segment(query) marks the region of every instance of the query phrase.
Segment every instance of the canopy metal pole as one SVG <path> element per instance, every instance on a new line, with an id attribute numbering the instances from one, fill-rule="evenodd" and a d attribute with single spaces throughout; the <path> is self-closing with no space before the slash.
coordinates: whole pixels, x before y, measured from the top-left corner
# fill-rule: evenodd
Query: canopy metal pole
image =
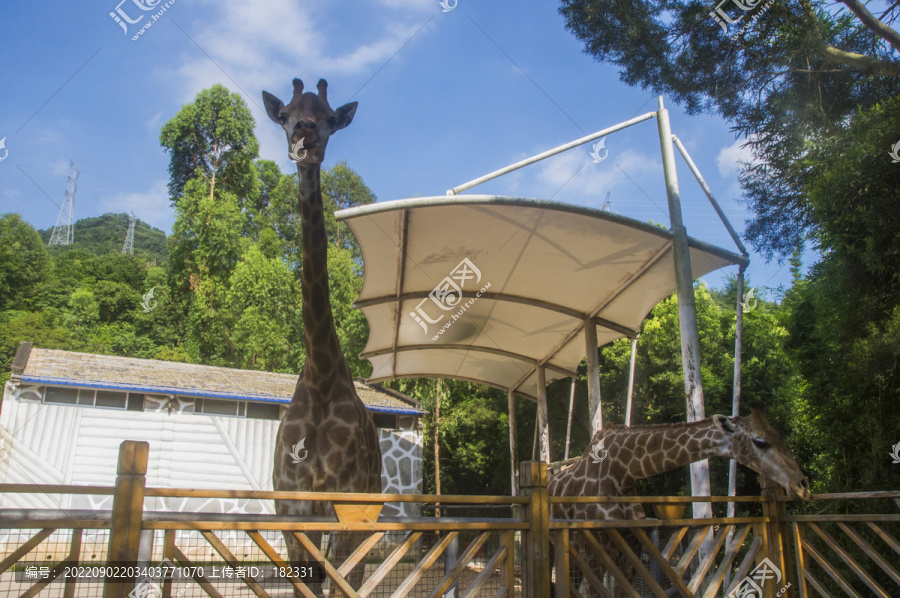
<path id="1" fill-rule="evenodd" d="M 571 378 L 571 383 L 570 400 L 569 405 L 567 427 L 565 447 L 563 461 L 568 460 L 569 456 L 572 423 L 575 392 L 575 386 L 576 382 L 575 378 Z"/>
<path id="2" fill-rule="evenodd" d="M 602 420 L 602 407 L 600 390 L 599 369 L 596 323 L 591 319 L 586 319 L 583 327 L 585 340 L 589 402 L 589 410 L 591 429 L 591 438 L 603 427 Z"/>
<path id="3" fill-rule="evenodd" d="M 510 455 L 511 463 L 511 495 L 516 496 L 518 491 L 517 442 L 517 428 L 515 408 L 515 396 L 513 390 L 508 390 L 508 411 Z"/>
<path id="4" fill-rule="evenodd" d="M 737 278 L 736 323 L 734 358 L 734 376 L 733 389 L 732 416 L 738 416 L 740 407 L 741 384 L 742 350 L 743 303 L 744 276 L 745 266 L 740 266 Z M 730 462 L 729 475 L 729 496 L 736 496 L 736 485 L 737 463 L 733 458 Z M 730 502 L 727 505 L 727 517 L 734 517 L 736 503 Z"/>
<path id="5" fill-rule="evenodd" d="M 537 366 L 537 388 L 538 410 L 540 460 L 548 464 L 550 463 L 550 450 L 549 421 L 547 401 L 545 368 L 542 366 Z"/>
<path id="6" fill-rule="evenodd" d="M 689 168 L 694 175 L 707 197 L 743 256 L 746 257 L 749 255 L 739 236 L 734 229 L 731 224 L 696 165 L 691 158 L 686 149 L 679 139 L 675 135 L 671 135 L 675 145 L 678 149 Z"/>
<path id="7" fill-rule="evenodd" d="M 557 147 L 498 170 L 463 184 L 447 191 L 447 195 L 454 195 L 500 176 L 586 143 L 652 118 L 656 113 L 650 112 L 568 143 Z"/>
<path id="8" fill-rule="evenodd" d="M 537 458 L 538 451 L 537 449 L 539 437 L 538 433 L 539 427 L 539 412 L 540 410 L 538 406 L 535 418 L 534 434 L 533 441 L 531 460 L 536 462 Z"/>
<path id="9" fill-rule="evenodd" d="M 625 419 L 625 426 L 631 427 L 632 406 L 633 390 L 635 373 L 636 357 L 636 350 L 639 334 L 632 339 L 630 363 L 630 369 L 627 394 L 626 414 Z"/>
<path id="10" fill-rule="evenodd" d="M 687 234 L 683 223 L 672 136 L 668 112 L 664 107 L 663 98 L 659 95 L 657 115 L 668 201 L 671 231 L 673 238 L 673 254 L 679 314 L 680 333 L 687 414 L 687 420 L 691 422 L 706 418 L 701 373 L 699 331 Z M 709 496 L 711 492 L 708 460 L 691 463 L 692 496 Z M 712 516 L 711 504 L 694 502 L 693 507 L 694 518 L 708 518 Z"/>

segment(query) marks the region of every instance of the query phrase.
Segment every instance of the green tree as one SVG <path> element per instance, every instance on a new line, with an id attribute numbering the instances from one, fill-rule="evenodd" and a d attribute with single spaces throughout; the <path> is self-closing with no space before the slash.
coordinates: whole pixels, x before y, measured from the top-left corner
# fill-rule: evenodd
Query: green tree
<path id="1" fill-rule="evenodd" d="M 250 246 L 231 276 L 228 293 L 228 302 L 235 324 L 231 339 L 236 348 L 240 368 L 291 372 L 304 358 L 302 328 L 300 315 L 301 297 L 297 281 L 282 260 L 265 256 L 259 246 L 254 244 Z"/>
<path id="2" fill-rule="evenodd" d="M 219 188 L 234 194 L 243 201 L 256 197 L 258 181 L 253 163 L 258 154 L 258 142 L 253 132 L 255 121 L 241 96 L 237 93 L 230 93 L 223 85 L 218 84 L 199 93 L 193 102 L 182 107 L 176 115 L 163 126 L 160 136 L 160 142 L 170 155 L 170 174 L 169 193 L 175 203 L 182 194 L 189 180 L 199 178 L 205 181 L 211 199 Z"/>
<path id="3" fill-rule="evenodd" d="M 624 82 L 672 97 L 691 113 L 709 112 L 721 114 L 750 143 L 761 162 L 744 172 L 745 197 L 754 213 L 745 233 L 763 255 L 789 255 L 818 224 L 802 191 L 812 165 L 801 159 L 811 147 L 828 145 L 826 137 L 851 122 L 856 112 L 897 94 L 900 68 L 895 54 L 900 46 L 900 34 L 889 26 L 896 18 L 900 7 L 891 4 L 877 18 L 858 0 L 843 0 L 841 9 L 834 10 L 823 1 L 767 2 L 764 15 L 761 1 L 747 14 L 728 2 L 721 6 L 731 19 L 742 18 L 725 33 L 710 14 L 718 0 L 705 2 L 646 0 L 619 3 L 611 0 L 562 0 L 560 6 L 568 27 L 584 45 L 585 52 L 602 61 L 618 65 Z"/>
<path id="4" fill-rule="evenodd" d="M 329 239 L 336 246 L 351 249 L 354 259 L 360 259 L 360 252 L 357 242 L 349 231 L 349 227 L 343 223 L 338 224 L 334 217 L 334 211 L 374 203 L 378 199 L 358 174 L 342 161 L 337 164 L 332 168 L 324 171 L 321 176 L 324 208 L 326 216 L 326 226 Z"/>
<path id="5" fill-rule="evenodd" d="M 47 250 L 34 228 L 25 222 L 16 214 L 5 214 L 0 219 L 0 311 L 8 309 L 24 308 L 33 302 L 42 283 L 49 276 L 50 262 Z"/>

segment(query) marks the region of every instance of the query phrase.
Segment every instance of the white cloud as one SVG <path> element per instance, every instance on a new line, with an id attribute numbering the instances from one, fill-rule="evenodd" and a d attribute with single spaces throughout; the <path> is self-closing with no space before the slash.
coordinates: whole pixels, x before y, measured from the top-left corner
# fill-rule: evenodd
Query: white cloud
<path id="1" fill-rule="evenodd" d="M 721 175 L 727 177 L 737 175 L 741 169 L 741 162 L 745 162 L 756 163 L 750 145 L 744 145 L 748 142 L 743 139 L 739 139 L 729 146 L 724 147 L 719 153 L 716 159 L 717 166 Z"/>
<path id="2" fill-rule="evenodd" d="M 101 213 L 110 212 L 121 213 L 125 212 L 129 213 L 133 211 L 138 219 L 163 230 L 168 234 L 174 221 L 174 210 L 170 205 L 166 180 L 158 180 L 152 184 L 148 190 L 144 192 L 121 193 L 100 199 Z"/>
<path id="3" fill-rule="evenodd" d="M 365 37 L 343 31 L 329 32 L 336 26 L 313 5 L 292 0 L 217 0 L 204 3 L 209 7 L 209 20 L 190 34 L 206 55 L 193 52 L 176 71 L 183 83 L 183 98 L 186 103 L 192 101 L 198 92 L 220 82 L 233 91 L 243 90 L 247 95 L 246 100 L 257 123 L 270 123 L 262 105 L 261 90 L 267 90 L 286 102 L 290 100 L 292 77 L 303 75 L 306 88 L 314 90 L 320 76 L 349 78 L 353 75 L 362 75 L 366 79 L 390 59 L 422 26 L 422 11 L 434 11 L 437 0 L 376 0 L 379 4 L 389 7 L 398 18 L 383 18 L 384 25 L 373 23 Z M 283 133 L 272 126 L 257 127 L 261 157 L 275 159 L 282 165 L 289 165 Z M 356 90 L 347 88 L 331 95 L 336 98 L 347 98 Z"/>

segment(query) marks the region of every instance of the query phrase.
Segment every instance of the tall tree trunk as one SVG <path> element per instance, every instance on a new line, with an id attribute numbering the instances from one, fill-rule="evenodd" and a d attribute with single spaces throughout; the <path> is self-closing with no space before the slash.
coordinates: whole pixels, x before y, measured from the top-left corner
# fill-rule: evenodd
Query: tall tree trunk
<path id="1" fill-rule="evenodd" d="M 434 452 L 435 474 L 435 495 L 441 495 L 440 470 L 439 426 L 440 414 L 441 384 L 441 378 L 436 381 L 436 393 L 434 411 L 434 427 L 433 434 Z M 440 509 L 436 507 L 436 516 L 440 517 Z"/>

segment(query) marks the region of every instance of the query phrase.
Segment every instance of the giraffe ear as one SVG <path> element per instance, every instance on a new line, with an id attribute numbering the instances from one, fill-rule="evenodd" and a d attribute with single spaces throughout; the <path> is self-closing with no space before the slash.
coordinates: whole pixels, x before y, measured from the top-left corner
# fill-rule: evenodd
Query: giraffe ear
<path id="1" fill-rule="evenodd" d="M 284 118 L 281 116 L 280 111 L 284 106 L 283 102 L 273 95 L 263 90 L 262 94 L 266 111 L 271 120 L 280 125 L 284 123 Z"/>
<path id="2" fill-rule="evenodd" d="M 349 125 L 353 120 L 358 104 L 357 102 L 352 102 L 339 107 L 335 112 L 335 116 L 330 119 L 330 124 L 332 128 L 332 132 L 342 129 Z"/>
<path id="3" fill-rule="evenodd" d="M 728 418 L 719 414 L 717 414 L 712 416 L 713 421 L 719 429 L 725 433 L 730 434 L 735 431 L 735 427 L 734 423 Z"/>

